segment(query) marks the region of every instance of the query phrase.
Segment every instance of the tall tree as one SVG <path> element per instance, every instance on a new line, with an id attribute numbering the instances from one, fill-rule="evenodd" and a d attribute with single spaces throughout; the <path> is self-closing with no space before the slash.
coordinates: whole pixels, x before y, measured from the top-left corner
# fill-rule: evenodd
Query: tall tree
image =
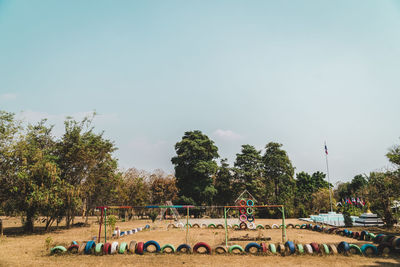
<path id="1" fill-rule="evenodd" d="M 262 174 L 263 168 L 262 161 L 261 152 L 256 150 L 254 146 L 248 145 L 242 145 L 241 153 L 236 154 L 236 159 L 234 164 L 235 168 L 235 180 L 234 182 L 235 190 L 234 190 L 236 194 L 240 194 L 244 189 L 248 190 L 255 198 L 261 200 L 262 198 L 264 186 L 263 187 Z"/>
<path id="2" fill-rule="evenodd" d="M 184 202 L 198 205 L 208 203 L 206 204 L 211 204 L 214 196 L 216 195 L 216 190 L 213 185 L 213 181 L 212 177 L 216 172 L 218 167 L 215 159 L 219 157 L 218 150 L 213 141 L 200 131 L 196 130 L 197 131 L 189 131 L 184 134 L 181 141 L 176 143 L 175 147 L 176 155 L 171 160 L 175 167 L 175 175 L 177 179 L 177 186 L 179 190 L 180 202 Z"/>
<path id="3" fill-rule="evenodd" d="M 150 188 L 152 203 L 155 204 L 165 204 L 166 201 L 170 201 L 174 202 L 176 200 L 177 196 L 176 178 L 172 175 L 166 175 L 162 170 L 157 170 L 150 175 Z"/>
<path id="4" fill-rule="evenodd" d="M 214 185 L 217 191 L 217 195 L 215 197 L 215 201 L 216 203 L 221 205 L 225 205 L 229 203 L 232 203 L 233 199 L 232 184 L 232 171 L 227 162 L 227 159 L 221 159 L 221 166 L 218 167 L 218 169 L 217 173 L 215 177 L 215 185 Z"/>
<path id="5" fill-rule="evenodd" d="M 294 174 L 294 168 L 285 150 L 282 149 L 282 144 L 271 142 L 266 145 L 266 150 L 263 159 L 264 167 L 265 183 L 267 187 L 265 190 L 267 195 L 267 198 L 275 204 L 284 204 L 289 212 L 293 212 L 293 202 L 295 185 Z M 272 187 L 272 190 L 269 188 Z"/>
<path id="6" fill-rule="evenodd" d="M 398 168 L 400 168 L 400 145 L 396 145 L 392 147 L 386 155 L 390 162 L 396 165 L 397 165 Z"/>

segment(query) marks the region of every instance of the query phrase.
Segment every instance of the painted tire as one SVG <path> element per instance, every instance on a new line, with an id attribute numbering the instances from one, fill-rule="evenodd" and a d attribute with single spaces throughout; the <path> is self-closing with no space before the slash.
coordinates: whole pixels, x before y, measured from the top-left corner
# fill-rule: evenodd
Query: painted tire
<path id="1" fill-rule="evenodd" d="M 103 249 L 103 254 L 111 254 L 111 244 L 107 242 L 107 243 L 104 244 Z"/>
<path id="2" fill-rule="evenodd" d="M 376 246 L 371 244 L 365 244 L 360 248 L 362 253 L 366 256 L 374 256 L 378 254 L 378 250 Z"/>
<path id="3" fill-rule="evenodd" d="M 167 229 L 173 228 L 177 228 L 176 227 L 174 224 L 170 223 L 169 225 L 168 223 Z"/>
<path id="4" fill-rule="evenodd" d="M 97 243 L 95 249 L 95 253 L 96 255 L 100 255 L 103 254 L 103 250 L 104 244 L 102 243 Z"/>
<path id="5" fill-rule="evenodd" d="M 254 206 L 254 201 L 250 199 L 246 201 L 248 202 L 246 203 L 248 207 L 249 206 Z"/>
<path id="6" fill-rule="evenodd" d="M 227 229 L 232 229 L 232 225 L 231 224 L 227 224 Z"/>
<path id="7" fill-rule="evenodd" d="M 67 249 L 65 247 L 61 246 L 57 246 L 53 247 L 50 251 L 50 252 L 52 255 L 55 254 L 61 254 L 67 252 Z"/>
<path id="8" fill-rule="evenodd" d="M 135 241 L 131 241 L 129 245 L 128 251 L 129 253 L 134 254 L 136 249 L 137 242 Z"/>
<path id="9" fill-rule="evenodd" d="M 306 229 L 307 227 L 307 225 L 306 224 L 302 224 L 300 227 L 300 229 Z"/>
<path id="10" fill-rule="evenodd" d="M 335 230 L 337 228 L 329 228 L 328 231 L 329 234 L 332 234 Z"/>
<path id="11" fill-rule="evenodd" d="M 388 239 L 385 243 L 387 243 L 392 244 L 392 243 L 397 237 L 396 236 L 392 236 L 392 237 Z"/>
<path id="12" fill-rule="evenodd" d="M 156 253 L 160 251 L 161 249 L 159 243 L 153 240 L 151 240 L 144 243 L 143 250 L 145 252 L 150 252 L 147 250 L 149 246 L 153 246 L 155 247 L 155 251 L 154 252 Z"/>
<path id="13" fill-rule="evenodd" d="M 392 248 L 395 249 L 399 249 L 400 243 L 400 238 L 396 237 L 398 238 L 393 239 L 391 245 L 392 243 Z"/>
<path id="14" fill-rule="evenodd" d="M 261 252 L 262 252 L 262 248 L 261 247 L 258 243 L 255 242 L 251 242 L 247 244 L 245 248 L 245 251 L 248 253 L 255 254 Z M 252 248 L 257 248 L 257 249 L 256 253 L 253 253 L 249 250 Z"/>
<path id="15" fill-rule="evenodd" d="M 300 227 L 300 224 L 295 224 L 294 228 L 299 229 L 300 229 L 301 225 Z"/>
<path id="16" fill-rule="evenodd" d="M 192 225 L 192 228 L 200 228 L 200 225 L 196 223 Z"/>
<path id="17" fill-rule="evenodd" d="M 275 244 L 271 244 L 273 243 L 269 244 L 269 250 L 272 254 L 276 254 L 276 248 Z"/>
<path id="18" fill-rule="evenodd" d="M 243 199 L 242 199 L 239 201 L 239 205 L 243 207 L 246 206 L 246 201 Z"/>
<path id="19" fill-rule="evenodd" d="M 182 244 L 178 246 L 176 252 L 181 253 L 191 253 L 191 247 L 187 244 Z"/>
<path id="20" fill-rule="evenodd" d="M 72 254 L 76 254 L 78 253 L 79 245 L 77 244 L 73 244 L 69 246 L 67 250 L 68 252 Z"/>
<path id="21" fill-rule="evenodd" d="M 279 254 L 284 255 L 286 251 L 285 246 L 284 244 L 278 244 L 277 249 L 278 253 L 281 253 Z"/>
<path id="22" fill-rule="evenodd" d="M 359 239 L 360 235 L 360 233 L 358 232 L 354 232 L 353 238 L 358 239 Z"/>
<path id="23" fill-rule="evenodd" d="M 302 244 L 297 244 L 297 250 L 298 254 L 304 254 L 304 249 Z"/>
<path id="24" fill-rule="evenodd" d="M 186 229 L 187 225 L 189 228 L 192 228 L 192 226 L 189 222 L 189 224 L 185 224 L 184 226 Z"/>
<path id="25" fill-rule="evenodd" d="M 382 234 L 378 234 L 373 241 L 375 242 L 373 243 L 381 243 L 383 239 L 383 237 L 386 235 Z"/>
<path id="26" fill-rule="evenodd" d="M 239 207 L 239 213 L 242 214 L 246 214 L 246 208 L 245 207 L 241 207 L 240 209 Z"/>
<path id="27" fill-rule="evenodd" d="M 200 243 L 195 244 L 193 248 L 193 252 L 195 253 L 204 254 L 211 254 L 212 252 L 211 248 L 207 243 L 203 242 L 198 242 Z M 202 248 L 202 247 L 206 249 L 206 252 L 205 253 L 201 253 L 197 250 L 200 248 Z"/>
<path id="28" fill-rule="evenodd" d="M 343 236 L 348 236 L 349 232 L 349 230 L 345 229 L 343 231 Z"/>
<path id="29" fill-rule="evenodd" d="M 143 255 L 144 251 L 144 243 L 142 242 L 138 242 L 136 246 L 136 248 L 135 253 L 141 255 Z"/>
<path id="30" fill-rule="evenodd" d="M 245 222 L 241 222 L 239 226 L 240 230 L 246 230 L 248 227 L 246 223 Z"/>
<path id="31" fill-rule="evenodd" d="M 334 244 L 330 244 L 329 246 L 330 252 L 331 255 L 335 255 L 338 254 L 337 248 Z"/>
<path id="32" fill-rule="evenodd" d="M 86 244 L 88 242 L 83 242 L 80 246 L 79 244 L 78 253 L 79 254 L 83 254 L 85 250 Z"/>
<path id="33" fill-rule="evenodd" d="M 279 224 L 279 229 L 280 229 L 284 228 L 282 227 L 287 228 L 287 226 L 282 224 L 280 226 Z"/>
<path id="34" fill-rule="evenodd" d="M 376 235 L 372 233 L 369 233 L 368 237 L 369 235 L 369 240 L 373 241 L 375 239 Z"/>
<path id="35" fill-rule="evenodd" d="M 213 223 L 212 223 L 208 225 L 207 228 L 216 228 L 216 225 Z"/>
<path id="36" fill-rule="evenodd" d="M 233 227 L 233 229 L 237 230 L 241 228 L 240 227 L 238 224 L 234 224 Z"/>
<path id="37" fill-rule="evenodd" d="M 247 220 L 247 216 L 244 214 L 243 214 L 239 216 L 239 220 L 242 222 L 246 222 Z"/>
<path id="38" fill-rule="evenodd" d="M 256 229 L 264 229 L 264 226 L 260 224 L 259 223 L 256 227 Z"/>
<path id="39" fill-rule="evenodd" d="M 264 226 L 264 229 L 271 229 L 271 226 L 267 224 L 267 225 Z"/>
<path id="40" fill-rule="evenodd" d="M 118 252 L 120 254 L 124 254 L 126 251 L 128 247 L 128 244 L 126 242 L 122 242 L 119 247 Z"/>
<path id="41" fill-rule="evenodd" d="M 350 248 L 349 244 L 347 242 L 343 241 L 342 242 L 341 241 L 337 247 L 338 252 L 342 254 L 347 254 Z"/>
<path id="42" fill-rule="evenodd" d="M 279 227 L 277 224 L 273 224 L 272 227 L 272 229 L 278 229 Z"/>
<path id="43" fill-rule="evenodd" d="M 72 240 L 71 245 L 79 245 L 78 242 L 74 241 L 73 242 Z"/>
<path id="44" fill-rule="evenodd" d="M 248 229 L 254 230 L 255 228 L 256 230 L 256 225 L 252 222 L 251 221 L 248 225 Z"/>
<path id="45" fill-rule="evenodd" d="M 313 254 L 313 249 L 310 244 L 306 244 L 304 245 L 304 249 L 306 253 L 307 254 L 311 254 L 309 255 Z"/>
<path id="46" fill-rule="evenodd" d="M 267 246 L 265 242 L 261 242 L 263 243 L 260 243 L 261 248 L 263 253 L 266 253 L 268 250 Z"/>
<path id="47" fill-rule="evenodd" d="M 324 244 L 322 244 L 320 248 L 320 252 L 321 250 L 322 254 L 327 255 L 331 254 L 330 253 L 330 251 L 328 245 Z"/>
<path id="48" fill-rule="evenodd" d="M 145 228 L 146 229 L 150 229 L 150 225 L 149 224 L 145 225 L 144 229 Z"/>
<path id="49" fill-rule="evenodd" d="M 228 252 L 231 254 L 241 254 L 245 251 L 244 250 L 240 245 L 233 245 L 229 247 Z M 237 250 L 241 251 L 238 253 L 233 252 L 235 251 Z"/>
<path id="50" fill-rule="evenodd" d="M 294 225 L 292 224 L 287 224 L 287 228 L 294 228 Z"/>
<path id="51" fill-rule="evenodd" d="M 392 244 L 387 243 L 383 243 L 381 244 L 377 247 L 378 253 L 379 255 L 383 256 L 387 256 L 392 252 L 391 245 Z"/>
<path id="52" fill-rule="evenodd" d="M 353 237 L 353 235 L 354 235 L 352 231 L 349 230 L 348 235 L 348 237 Z"/>
<path id="53" fill-rule="evenodd" d="M 252 208 L 248 208 L 246 209 L 247 213 L 248 214 L 253 214 L 254 210 Z"/>
<path id="54" fill-rule="evenodd" d="M 287 249 L 289 253 L 290 254 L 294 254 L 296 250 L 295 248 L 295 244 L 291 241 L 287 241 L 285 244 L 285 246 Z"/>
<path id="55" fill-rule="evenodd" d="M 175 253 L 176 249 L 175 248 L 172 244 L 168 244 L 164 245 L 162 248 L 161 246 L 161 251 L 162 253 L 171 254 Z"/>
<path id="56" fill-rule="evenodd" d="M 227 253 L 227 251 L 225 247 L 223 246 L 217 246 L 214 250 L 216 254 L 223 254 Z"/>
<path id="57" fill-rule="evenodd" d="M 247 218 L 248 222 L 253 222 L 255 219 L 253 215 L 249 215 Z"/>
<path id="58" fill-rule="evenodd" d="M 85 254 L 92 254 L 93 251 L 96 245 L 94 241 L 90 240 L 92 241 L 87 242 L 85 248 Z"/>
<path id="59" fill-rule="evenodd" d="M 318 231 L 319 229 L 319 225 L 315 225 L 312 229 L 312 231 Z"/>
<path id="60" fill-rule="evenodd" d="M 313 242 L 309 245 L 314 249 L 312 250 L 316 253 L 319 253 L 320 251 L 318 243 L 314 242 Z"/>
<path id="61" fill-rule="evenodd" d="M 383 243 L 388 243 L 389 240 L 393 237 L 395 236 L 391 235 L 385 235 L 382 240 Z"/>
<path id="62" fill-rule="evenodd" d="M 118 246 L 119 246 L 118 242 L 113 242 L 111 245 L 111 249 L 110 254 L 116 254 L 118 250 Z"/>
<path id="63" fill-rule="evenodd" d="M 365 237 L 367 234 L 368 236 L 368 232 L 366 231 L 362 231 L 360 235 L 360 239 L 362 240 L 366 240 Z"/>
<path id="64" fill-rule="evenodd" d="M 218 229 L 224 229 L 224 225 L 220 224 L 219 224 L 215 227 Z"/>
<path id="65" fill-rule="evenodd" d="M 201 223 L 201 228 L 207 228 L 208 226 L 208 225 L 203 223 L 202 225 Z"/>

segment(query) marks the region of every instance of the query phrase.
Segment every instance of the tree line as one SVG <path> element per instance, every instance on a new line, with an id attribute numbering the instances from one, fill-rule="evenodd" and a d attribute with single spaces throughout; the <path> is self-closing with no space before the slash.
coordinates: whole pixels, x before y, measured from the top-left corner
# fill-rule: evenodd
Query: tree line
<path id="1" fill-rule="evenodd" d="M 57 138 L 53 133 L 53 127 L 44 119 L 35 124 L 25 124 L 15 118 L 15 114 L 0 110 L 0 214 L 22 216 L 25 231 L 33 231 L 35 219 L 43 215 L 46 219 L 46 229 L 65 218 L 67 228 L 73 223 L 75 216 L 88 216 L 93 213 L 96 206 L 111 205 L 129 205 L 164 204 L 168 199 L 177 204 L 212 205 L 230 205 L 245 188 L 258 200 L 259 204 L 285 204 L 286 216 L 305 217 L 311 214 L 329 210 L 329 185 L 323 172 L 308 173 L 304 172 L 295 173 L 295 169 L 281 143 L 268 142 L 262 152 L 251 145 L 243 145 L 232 166 L 228 164 L 226 159 L 219 159 L 218 148 L 212 140 L 200 131 L 187 131 L 175 146 L 176 155 L 171 160 L 175 170 L 175 175 L 165 173 L 161 169 L 150 173 L 133 168 L 123 171 L 119 169 L 117 160 L 113 154 L 117 149 L 114 142 L 104 137 L 104 133 L 96 131 L 93 125 L 94 114 L 79 121 L 69 118 L 64 121 L 64 133 Z M 386 156 L 396 166 L 396 170 L 355 177 L 352 182 L 339 184 L 334 193 L 336 200 L 345 195 L 363 194 L 371 203 L 371 208 L 382 216 L 388 224 L 393 223 L 396 216 L 391 209 L 392 201 L 399 198 L 399 159 L 400 149 L 395 145 Z M 258 216 L 266 217 L 277 216 L 274 210 L 259 211 Z"/>

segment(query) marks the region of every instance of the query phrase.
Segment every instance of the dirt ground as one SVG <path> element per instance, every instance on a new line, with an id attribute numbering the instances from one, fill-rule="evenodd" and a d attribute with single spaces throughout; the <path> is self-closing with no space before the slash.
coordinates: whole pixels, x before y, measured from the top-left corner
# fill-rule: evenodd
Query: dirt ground
<path id="1" fill-rule="evenodd" d="M 21 225 L 19 218 L 2 217 L 5 229 L 5 235 L 0 240 L 0 266 L 87 266 L 91 265 L 102 266 L 124 266 L 128 265 L 135 266 L 143 265 L 154 266 L 251 266 L 324 266 L 400 266 L 400 257 L 380 258 L 369 258 L 361 256 L 282 256 L 226 255 L 165 255 L 161 254 L 129 255 L 110 255 L 106 256 L 74 255 L 50 256 L 46 244 L 46 239 L 50 240 L 50 246 L 61 245 L 67 246 L 74 240 L 78 242 L 86 241 L 98 235 L 98 226 L 96 217 L 90 218 L 90 227 L 75 227 L 71 229 L 60 228 L 48 233 L 39 230 L 37 234 L 27 235 L 20 234 L 18 230 Z M 136 220 L 116 223 L 122 231 L 150 224 L 151 230 L 139 232 L 135 234 L 118 238 L 118 242 L 142 241 L 155 240 L 161 244 L 172 243 L 176 248 L 179 244 L 186 243 L 186 229 L 167 229 L 168 221 L 152 223 L 148 220 Z M 344 241 L 359 245 L 369 242 L 329 234 L 297 229 L 287 229 L 287 238 L 297 243 L 309 243 L 313 242 L 329 244 Z M 225 244 L 225 229 L 195 229 L 191 228 L 187 236 L 188 242 L 191 246 L 200 241 L 209 243 L 212 247 Z M 271 241 L 266 241 L 267 244 L 272 243 L 277 244 L 281 242 L 282 234 L 281 229 L 270 229 L 268 230 L 246 231 L 237 231 L 229 230 L 229 238 L 250 237 L 270 237 Z M 264 219 L 255 221 L 261 224 L 280 224 L 281 220 Z M 249 241 L 233 241 L 229 244 L 246 245 Z M 286 224 L 293 223 L 303 223 L 295 219 L 287 219 Z M 104 243 L 104 229 L 101 235 Z"/>

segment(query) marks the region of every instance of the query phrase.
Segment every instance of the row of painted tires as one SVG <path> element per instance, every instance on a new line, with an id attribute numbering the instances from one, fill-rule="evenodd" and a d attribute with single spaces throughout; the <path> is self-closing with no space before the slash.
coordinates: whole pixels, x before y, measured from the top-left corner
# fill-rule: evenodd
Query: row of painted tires
<path id="1" fill-rule="evenodd" d="M 106 243 L 96 243 L 92 241 L 87 242 L 80 245 L 74 242 L 67 248 L 61 246 L 57 246 L 51 249 L 51 254 L 73 253 L 82 254 L 104 255 L 111 254 L 138 254 L 142 255 L 146 252 L 157 253 L 188 253 L 211 254 L 223 254 L 227 253 L 238 254 L 248 253 L 253 254 L 278 254 L 282 255 L 303 254 L 316 255 L 314 254 L 334 255 L 339 253 L 347 255 L 356 254 L 370 256 L 389 254 L 382 245 L 377 246 L 370 244 L 364 244 L 361 248 L 354 244 L 349 244 L 343 241 L 337 245 L 331 244 L 330 245 L 313 243 L 309 244 L 296 244 L 289 240 L 284 244 L 271 244 L 251 242 L 247 244 L 244 248 L 239 245 L 233 245 L 227 248 L 224 246 L 219 246 L 213 249 L 206 242 L 200 242 L 194 245 L 192 249 L 189 244 L 181 244 L 176 248 L 171 244 L 167 244 L 161 247 L 158 242 L 151 240 L 146 242 L 140 242 L 132 241 L 128 244 L 123 241 L 120 245 L 118 242 Z"/>
<path id="2" fill-rule="evenodd" d="M 400 238 L 396 236 L 392 235 L 388 235 L 380 234 L 376 235 L 367 231 L 356 232 L 346 229 L 340 229 L 334 227 L 330 228 L 322 226 L 309 224 L 304 224 L 300 227 L 303 229 L 309 229 L 315 231 L 323 232 L 332 234 L 336 234 L 359 240 L 370 241 L 375 242 L 373 243 L 379 244 L 385 247 L 390 247 L 391 250 L 396 251 L 400 251 Z"/>
<path id="3" fill-rule="evenodd" d="M 115 230 L 114 231 L 112 235 L 112 237 L 119 237 L 117 236 L 121 237 L 125 235 L 129 235 L 134 234 L 137 232 L 147 229 L 150 229 L 150 225 L 145 225 L 145 227 L 141 227 L 135 228 L 134 229 L 125 231 Z"/>
<path id="4" fill-rule="evenodd" d="M 237 224 L 227 224 L 227 228 L 229 229 L 233 228 L 234 229 L 253 229 L 251 230 L 258 229 L 282 229 L 283 225 L 274 224 L 270 225 L 254 224 L 253 222 L 247 223 L 241 222 L 243 223 Z M 224 224 L 216 224 L 212 223 L 207 225 L 208 224 L 196 224 L 198 223 L 192 224 L 188 223 L 189 228 L 198 228 L 219 229 L 223 229 L 225 228 Z M 170 224 L 166 227 L 168 228 L 186 228 L 187 224 L 179 223 L 175 224 Z M 284 227 L 287 228 L 296 228 L 300 229 L 301 225 L 299 224 L 294 225 L 292 224 L 288 224 Z"/>

